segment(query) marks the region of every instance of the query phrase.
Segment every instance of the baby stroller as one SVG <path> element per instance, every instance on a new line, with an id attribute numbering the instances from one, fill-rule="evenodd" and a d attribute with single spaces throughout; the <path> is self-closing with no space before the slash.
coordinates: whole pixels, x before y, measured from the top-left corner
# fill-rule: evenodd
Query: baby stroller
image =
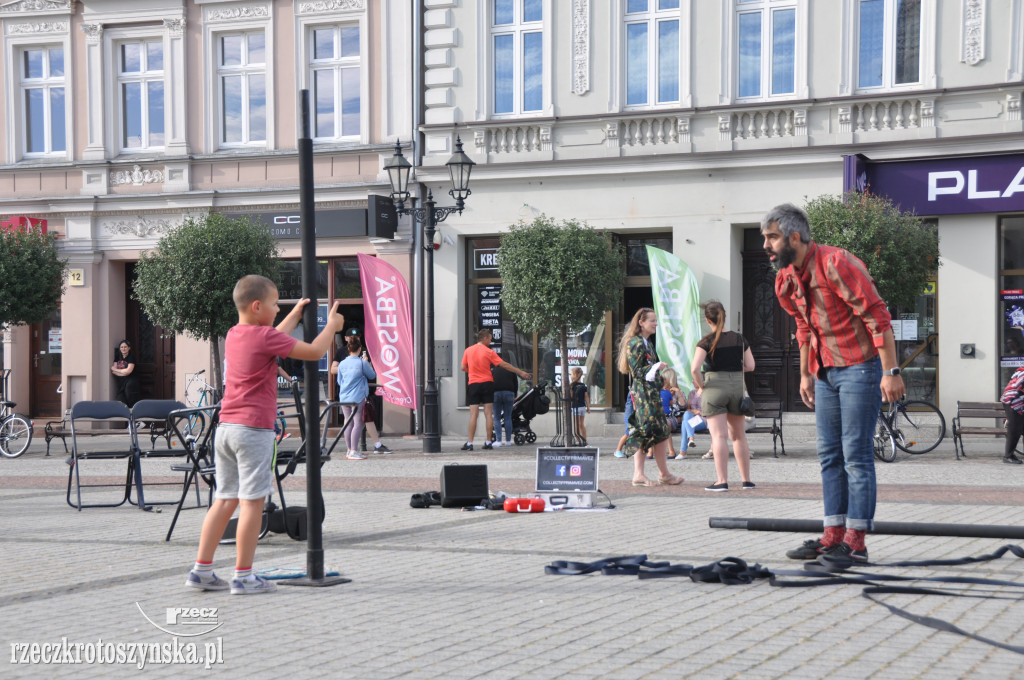
<path id="1" fill-rule="evenodd" d="M 533 386 L 517 398 L 513 403 L 512 416 L 514 442 L 519 445 L 526 443 L 534 443 L 537 437 L 530 427 L 530 422 L 534 417 L 548 412 L 550 404 L 550 398 L 545 393 L 547 386 L 547 381 L 540 381 L 537 385 Z"/>

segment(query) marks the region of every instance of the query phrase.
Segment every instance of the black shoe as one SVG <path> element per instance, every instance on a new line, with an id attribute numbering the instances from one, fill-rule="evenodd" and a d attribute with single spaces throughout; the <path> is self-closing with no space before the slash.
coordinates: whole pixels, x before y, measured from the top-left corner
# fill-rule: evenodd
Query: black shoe
<path id="1" fill-rule="evenodd" d="M 741 488 L 744 490 L 750 490 L 755 488 L 755 484 L 753 482 L 745 481 L 742 484 Z"/>
<path id="2" fill-rule="evenodd" d="M 813 560 L 818 558 L 823 550 L 823 545 L 819 539 L 812 539 L 806 541 L 798 548 L 786 552 L 786 557 L 790 559 L 801 560 Z"/>
<path id="3" fill-rule="evenodd" d="M 1022 460 L 1012 455 L 1003 458 L 1003 463 L 1010 464 L 1020 464 L 1024 463 Z"/>
<path id="4" fill-rule="evenodd" d="M 493 443 L 489 441 L 485 441 L 485 442 L 482 448 L 486 450 L 493 449 Z"/>
<path id="5" fill-rule="evenodd" d="M 831 571 L 841 571 L 849 568 L 857 564 L 866 564 L 868 561 L 868 554 L 866 549 L 860 550 L 855 550 L 845 542 L 841 542 L 828 548 L 823 549 L 816 562 Z"/>
<path id="6" fill-rule="evenodd" d="M 728 491 L 728 483 L 721 483 L 719 484 L 713 484 L 705 487 L 705 491 L 716 492 L 724 492 Z"/>
<path id="7" fill-rule="evenodd" d="M 462 452 L 463 451 L 473 451 L 473 444 L 468 442 L 461 447 Z"/>

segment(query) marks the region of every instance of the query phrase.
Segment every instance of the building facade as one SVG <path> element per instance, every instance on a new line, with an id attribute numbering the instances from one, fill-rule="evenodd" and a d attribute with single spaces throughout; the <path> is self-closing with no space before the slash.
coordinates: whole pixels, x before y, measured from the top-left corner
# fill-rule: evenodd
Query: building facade
<path id="1" fill-rule="evenodd" d="M 723 300 L 733 329 L 750 339 L 759 365 L 749 385 L 755 399 L 781 399 L 788 410 L 801 410 L 792 322 L 777 308 L 757 225 L 770 207 L 857 187 L 849 157 L 858 157 L 875 193 L 905 195 L 889 170 L 923 168 L 924 198 L 906 206 L 937 224 L 942 258 L 935 279 L 899 320 L 899 346 L 911 393 L 952 414 L 957 400 L 993 400 L 1010 366 L 1023 360 L 1009 316 L 1024 285 L 1024 208 L 1016 200 L 1014 162 L 1024 166 L 1020 103 L 1024 85 L 1024 0 L 841 0 L 825 3 L 806 0 L 268 0 L 160 0 L 127 10 L 115 0 L 34 0 L 0 6 L 6 98 L 0 147 L 0 213 L 44 219 L 59 234 L 73 273 L 58 319 L 39 327 L 10 329 L 4 336 L 4 366 L 15 367 L 12 395 L 43 415 L 81 398 L 108 398 L 111 348 L 123 336 L 153 336 L 152 351 L 154 393 L 180 395 L 188 375 L 210 363 L 207 346 L 182 336 L 170 346 L 131 309 L 130 272 L 139 255 L 186 217 L 211 211 L 289 218 L 297 208 L 298 91 L 308 87 L 314 95 L 318 211 L 365 210 L 368 195 L 389 192 L 383 169 L 397 138 L 412 138 L 418 195 L 445 196 L 449 188 L 445 163 L 460 137 L 475 165 L 465 211 L 441 223 L 435 255 L 435 338 L 443 433 L 463 432 L 468 418 L 460 356 L 481 326 L 493 327 L 503 356 L 544 379 L 561 380 L 553 340 L 519 332 L 494 303 L 502 287 L 493 256 L 510 224 L 536 217 L 577 218 L 614 235 L 627 252 L 624 303 L 571 341 L 569 363 L 586 367 L 595 425 L 621 409 L 625 386 L 612 363 L 623 323 L 651 300 L 647 244 L 671 251 L 695 270 L 702 298 Z M 352 315 L 361 314 L 359 291 L 351 287 L 356 252 L 378 254 L 405 272 L 418 297 L 412 241 L 419 227 L 403 219 L 394 240 L 352 235 L 319 238 L 324 299 L 341 298 Z M 387 431 L 412 431 L 406 411 L 392 409 Z M 298 258 L 298 241 L 281 238 L 283 258 Z M 970 207 L 951 210 L 939 205 L 959 193 Z M 536 422 L 541 432 L 555 426 L 551 418 Z"/>
<path id="2" fill-rule="evenodd" d="M 628 250 L 624 304 L 577 338 L 569 362 L 587 366 L 592 404 L 620 410 L 625 387 L 612 364 L 621 328 L 639 306 L 651 303 L 644 244 L 659 245 L 683 259 L 696 273 L 702 298 L 723 300 L 731 327 L 750 339 L 759 364 L 749 383 L 754 399 L 781 399 L 788 410 L 803 410 L 798 394 L 798 354 L 791 321 L 780 312 L 771 289 L 774 275 L 761 249 L 758 221 L 771 206 L 844 191 L 844 156 L 860 155 L 872 163 L 1018 154 L 1024 151 L 1020 103 L 1024 82 L 1024 13 L 1021 2 L 902 0 L 726 0 L 709 4 L 692 0 L 495 0 L 481 3 L 425 0 L 423 181 L 440 191 L 444 163 L 458 134 L 476 162 L 467 212 L 441 226 L 453 246 L 437 252 L 438 288 L 466 290 L 464 301 L 437 308 L 437 337 L 451 337 L 454 362 L 480 325 L 499 324 L 505 358 L 549 378 L 556 353 L 549 339 L 520 334 L 506 317 L 496 321 L 481 312 L 480 303 L 501 289 L 489 256 L 510 224 L 540 215 L 578 218 L 615 235 Z M 957 399 L 994 399 L 1003 380 L 1002 290 L 1020 289 L 1020 207 L 1007 204 L 952 215 L 927 204 L 903 206 L 936 223 L 943 260 L 917 307 L 899 315 L 899 347 L 912 396 L 934 400 L 950 415 Z M 446 430 L 459 431 L 464 423 L 464 378 L 457 371 L 440 383 Z M 1013 177 L 970 184 L 970 161 L 963 169 L 966 191 L 1005 191 Z M 871 190 L 883 194 L 894 187 L 874 184 Z M 973 355 L 960 354 L 967 343 L 977 348 Z M 607 414 L 590 414 L 599 423 Z"/>
<path id="3" fill-rule="evenodd" d="M 187 336 L 166 337 L 131 297 L 134 266 L 142 254 L 183 221 L 213 213 L 254 216 L 274 231 L 284 263 L 282 307 L 301 296 L 297 140 L 303 135 L 300 92 L 308 89 L 316 191 L 318 278 L 315 288 L 321 303 L 340 298 L 350 327 L 362 328 L 363 309 L 356 253 L 380 256 L 409 276 L 411 262 L 409 233 L 381 239 L 372 216 L 367 217 L 368 197 L 390 192 L 382 164 L 392 153 L 395 138 L 411 138 L 411 6 L 393 0 L 244 0 L 157 0 L 137 4 L 110 0 L 35 0 L 4 3 L 0 10 L 4 46 L 0 58 L 6 101 L 0 138 L 0 213 L 46 219 L 68 261 L 70 276 L 60 309 L 43 325 L 8 329 L 3 338 L 3 365 L 12 369 L 10 392 L 20 409 L 37 416 L 55 415 L 79 399 L 111 399 L 113 348 L 124 337 L 134 344 L 145 397 L 182 398 L 189 376 L 210 366 L 210 347 Z M 408 431 L 409 410 L 385 408 L 385 429 Z"/>

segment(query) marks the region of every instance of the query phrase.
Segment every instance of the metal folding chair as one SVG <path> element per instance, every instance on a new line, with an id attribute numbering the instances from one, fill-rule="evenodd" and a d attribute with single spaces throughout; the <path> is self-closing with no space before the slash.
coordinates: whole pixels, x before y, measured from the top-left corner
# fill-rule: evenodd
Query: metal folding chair
<path id="1" fill-rule="evenodd" d="M 165 539 L 169 541 L 192 485 L 196 485 L 196 507 L 203 507 L 199 487 L 200 478 L 208 485 L 209 491 L 207 505 L 211 502 L 215 483 L 214 437 L 219 419 L 220 405 L 211 406 L 174 410 L 168 416 L 167 421 L 172 434 L 185 452 L 189 462 L 170 466 L 172 470 L 185 473 L 181 495 L 177 502 L 177 506 Z"/>
<path id="2" fill-rule="evenodd" d="M 150 510 L 157 505 L 172 505 L 178 503 L 178 499 L 146 502 L 144 495 L 144 485 L 142 471 L 142 460 L 152 458 L 182 458 L 187 455 L 185 449 L 172 435 L 169 419 L 171 413 L 185 408 L 185 404 L 175 400 L 143 400 L 136 403 L 131 409 L 132 419 L 132 440 L 134 451 L 134 483 L 137 501 L 129 497 L 129 502 L 137 505 L 144 510 Z M 177 486 L 179 482 L 150 482 L 148 486 Z M 144 448 L 143 443 L 148 436 L 149 445 Z"/>
<path id="3" fill-rule="evenodd" d="M 71 407 L 70 422 L 72 441 L 72 450 L 68 460 L 70 466 L 66 500 L 69 505 L 79 510 L 89 507 L 117 507 L 129 500 L 135 465 L 133 440 L 130 428 L 132 420 L 131 413 L 125 404 L 115 401 L 81 401 Z M 110 460 L 124 458 L 127 462 L 124 483 L 98 482 L 83 484 L 81 480 L 81 467 L 84 462 L 90 460 Z M 80 438 L 84 440 L 83 431 L 95 427 L 98 423 L 115 424 L 124 424 L 127 429 L 123 431 L 111 429 L 109 436 L 124 443 L 123 447 L 113 448 L 96 451 L 86 451 L 81 447 Z M 82 488 L 119 488 L 123 495 L 117 502 L 85 504 L 82 499 Z M 76 487 L 76 499 L 72 502 L 72 486 Z"/>

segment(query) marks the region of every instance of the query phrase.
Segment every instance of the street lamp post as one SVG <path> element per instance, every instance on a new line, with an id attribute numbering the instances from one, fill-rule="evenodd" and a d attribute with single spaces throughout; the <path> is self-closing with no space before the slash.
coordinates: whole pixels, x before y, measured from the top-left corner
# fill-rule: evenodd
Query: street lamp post
<path id="1" fill-rule="evenodd" d="M 402 153 L 400 143 L 396 142 L 395 154 L 385 166 L 392 189 L 391 196 L 395 202 L 397 214 L 407 214 L 423 227 L 422 247 L 426 251 L 425 332 L 426 375 L 423 396 L 423 453 L 437 453 L 441 451 L 438 394 L 435 372 L 434 341 L 434 237 L 437 225 L 454 212 L 463 213 L 465 198 L 470 195 L 469 180 L 474 163 L 463 151 L 461 139 L 457 137 L 455 152 L 446 164 L 449 170 L 453 188 L 448 192 L 456 201 L 455 206 L 436 206 L 430 189 L 421 208 L 405 208 L 405 201 L 409 199 L 408 184 L 412 166 Z"/>

